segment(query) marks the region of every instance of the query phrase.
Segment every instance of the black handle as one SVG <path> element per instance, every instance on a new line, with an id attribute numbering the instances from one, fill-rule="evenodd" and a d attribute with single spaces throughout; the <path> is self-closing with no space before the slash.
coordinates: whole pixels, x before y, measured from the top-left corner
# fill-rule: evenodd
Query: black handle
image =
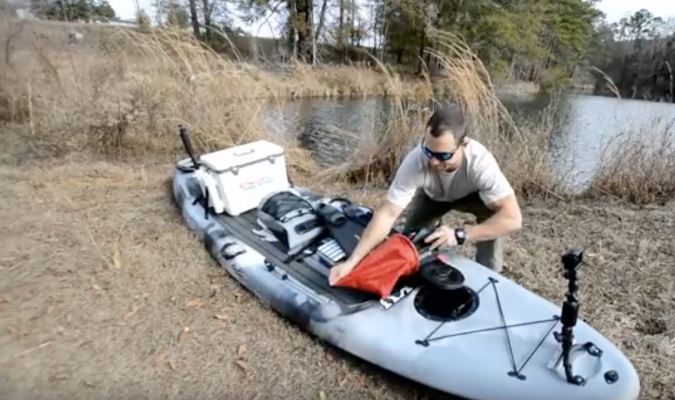
<path id="1" fill-rule="evenodd" d="M 433 228 L 425 227 L 420 229 L 416 228 L 411 229 L 403 232 L 404 235 L 410 238 L 412 235 L 412 240 L 411 240 L 414 245 L 418 245 L 421 244 L 425 246 L 424 239 L 436 230 Z"/>
<path id="2" fill-rule="evenodd" d="M 344 213 L 341 212 L 341 211 L 329 204 L 321 203 L 318 208 L 318 214 L 324 221 L 333 226 L 341 226 L 345 223 L 347 219 Z"/>
<path id="3" fill-rule="evenodd" d="M 179 134 L 181 138 L 184 147 L 191 159 L 194 167 L 196 168 L 198 167 L 198 163 L 196 158 L 194 149 L 190 140 L 187 130 L 183 125 L 179 125 Z"/>

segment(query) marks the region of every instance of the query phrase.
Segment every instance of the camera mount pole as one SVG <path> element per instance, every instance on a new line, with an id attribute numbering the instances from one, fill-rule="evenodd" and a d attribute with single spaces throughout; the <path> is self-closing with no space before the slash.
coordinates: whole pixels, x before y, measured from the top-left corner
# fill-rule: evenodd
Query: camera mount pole
<path id="1" fill-rule="evenodd" d="M 566 377 L 568 382 L 578 385 L 583 385 L 585 382 L 584 378 L 573 373 L 570 358 L 570 353 L 573 345 L 574 339 L 573 329 L 577 322 L 579 309 L 577 296 L 578 288 L 578 277 L 577 272 L 583 261 L 583 251 L 580 249 L 572 249 L 562 255 L 563 275 L 568 281 L 568 287 L 565 300 L 562 306 L 561 322 L 563 327 L 560 336 L 556 335 L 562 343 L 562 347 L 563 365 Z"/>

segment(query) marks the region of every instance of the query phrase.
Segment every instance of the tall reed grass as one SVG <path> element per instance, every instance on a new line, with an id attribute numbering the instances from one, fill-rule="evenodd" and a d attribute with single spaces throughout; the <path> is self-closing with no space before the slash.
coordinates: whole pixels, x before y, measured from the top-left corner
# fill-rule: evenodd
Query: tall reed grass
<path id="1" fill-rule="evenodd" d="M 628 202 L 639 204 L 662 203 L 675 200 L 675 119 L 657 118 L 646 126 L 622 132 L 608 140 L 603 144 L 598 162 L 599 167 L 592 177 L 588 188 L 584 194 L 588 197 L 593 199 L 604 198 L 608 196 L 615 197 Z"/>
<path id="2" fill-rule="evenodd" d="M 0 68 L 0 120 L 26 135 L 26 139 L 36 146 L 54 146 L 65 151 L 93 152 L 118 157 L 143 157 L 145 162 L 182 156 L 183 151 L 175 135 L 178 124 L 188 125 L 199 151 L 208 151 L 271 136 L 263 114 L 271 99 L 278 103 L 298 96 L 320 96 L 389 94 L 392 107 L 387 119 L 373 126 L 372 132 L 350 134 L 358 147 L 342 165 L 324 169 L 319 168 L 307 150 L 301 148 L 294 138 L 272 137 L 287 149 L 290 167 L 296 175 L 311 177 L 312 182 L 347 183 L 360 187 L 383 186 L 391 180 L 401 160 L 421 137 L 427 119 L 436 103 L 435 92 L 443 92 L 466 109 L 470 118 L 470 135 L 483 143 L 493 152 L 518 193 L 523 198 L 551 197 L 564 201 L 571 197 L 564 180 L 554 173 L 547 154 L 550 138 L 555 129 L 554 104 L 535 121 L 516 123 L 499 100 L 486 68 L 465 42 L 447 31 L 433 31 L 435 48 L 427 51 L 441 66 L 441 77 L 407 81 L 376 60 L 377 70 L 342 66 L 313 68 L 299 63 L 274 71 L 215 53 L 186 33 L 170 29 L 139 31 L 113 28 L 94 31 L 82 46 L 67 47 L 65 29 L 56 34 L 55 28 L 4 21 L 0 29 L 5 56 Z M 633 202 L 658 201 L 674 195 L 673 148 L 658 143 L 659 153 L 652 153 L 651 142 L 633 140 L 608 156 L 585 195 L 593 198 L 609 195 Z"/>
<path id="3" fill-rule="evenodd" d="M 273 99 L 278 103 L 288 98 L 303 96 L 327 96 L 385 94 L 396 96 L 416 96 L 427 87 L 422 83 L 391 79 L 390 75 L 363 68 L 329 67 L 311 68 L 299 63 L 293 64 L 280 71 L 272 72 L 251 64 L 224 57 L 204 46 L 188 33 L 170 29 L 141 31 L 111 28 L 88 32 L 84 45 L 70 48 L 66 45 L 67 27 L 50 24 L 30 24 L 4 20 L 0 35 L 6 48 L 6 56 L 2 68 L 2 86 L 0 90 L 0 119 L 13 123 L 29 123 L 31 135 L 36 139 L 68 143 L 78 148 L 91 148 L 109 155 L 158 155 L 179 151 L 173 136 L 178 124 L 190 126 L 197 144 L 205 151 L 251 140 L 267 134 L 262 112 L 268 100 Z M 300 152 L 292 143 L 283 143 L 293 149 Z M 300 160 L 310 159 L 301 155 Z"/>
<path id="4" fill-rule="evenodd" d="M 540 120 L 519 126 L 512 118 L 504 106 L 499 100 L 486 68 L 481 61 L 462 40 L 451 33 L 434 30 L 436 49 L 427 51 L 441 66 L 442 75 L 435 83 L 448 89 L 449 97 L 442 101 L 458 102 L 469 116 L 469 136 L 486 145 L 495 155 L 505 173 L 519 194 L 526 197 L 554 196 L 562 199 L 565 193 L 563 182 L 553 174 L 547 152 L 548 145 L 554 125 L 551 117 L 556 108 L 552 106 L 540 116 Z M 387 184 L 393 177 L 398 166 L 407 153 L 422 137 L 427 120 L 439 100 L 430 96 L 412 101 L 405 99 L 394 99 L 390 119 L 377 130 L 381 133 L 375 139 L 361 145 L 353 156 L 340 165 L 323 172 L 322 176 L 328 176 L 332 179 L 345 179 L 354 183 Z"/>

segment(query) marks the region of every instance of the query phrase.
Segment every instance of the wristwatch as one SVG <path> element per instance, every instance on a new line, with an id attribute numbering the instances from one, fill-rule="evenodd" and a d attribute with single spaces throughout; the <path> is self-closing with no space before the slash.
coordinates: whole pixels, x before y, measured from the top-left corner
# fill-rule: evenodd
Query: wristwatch
<path id="1" fill-rule="evenodd" d="M 466 234 L 464 228 L 456 228 L 454 231 L 455 236 L 458 245 L 462 245 L 465 242 L 466 238 Z"/>

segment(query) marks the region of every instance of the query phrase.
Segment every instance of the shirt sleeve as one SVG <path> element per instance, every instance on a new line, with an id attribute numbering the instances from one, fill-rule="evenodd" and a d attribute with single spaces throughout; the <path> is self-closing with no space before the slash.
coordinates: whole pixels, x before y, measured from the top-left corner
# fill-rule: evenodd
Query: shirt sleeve
<path id="1" fill-rule="evenodd" d="M 479 196 L 485 204 L 491 204 L 509 195 L 514 194 L 514 190 L 500 168 L 495 158 L 490 152 L 481 157 L 476 162 L 475 168 L 476 174 L 476 182 L 478 189 Z"/>
<path id="2" fill-rule="evenodd" d="M 423 171 L 420 170 L 416 151 L 411 151 L 404 159 L 397 170 L 394 178 L 388 190 L 387 199 L 390 202 L 402 208 L 406 208 L 412 200 L 419 186 L 420 188 Z"/>

